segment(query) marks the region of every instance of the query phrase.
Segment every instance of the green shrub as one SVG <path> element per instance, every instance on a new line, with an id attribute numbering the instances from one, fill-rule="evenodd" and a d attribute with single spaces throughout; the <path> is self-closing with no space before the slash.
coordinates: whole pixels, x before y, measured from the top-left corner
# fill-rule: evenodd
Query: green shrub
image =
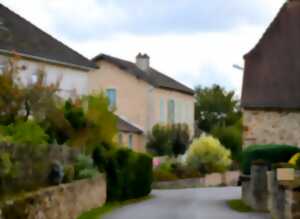
<path id="1" fill-rule="evenodd" d="M 160 125 L 155 125 L 152 129 L 152 131 L 148 137 L 148 142 L 146 146 L 148 151 L 152 153 L 157 156 L 171 155 L 172 153 L 172 148 L 170 135 L 170 131 L 168 127 Z"/>
<path id="2" fill-rule="evenodd" d="M 75 170 L 74 166 L 69 164 L 70 165 L 65 165 L 64 168 L 64 176 L 63 181 L 64 183 L 68 183 L 72 182 L 75 178 Z"/>
<path id="3" fill-rule="evenodd" d="M 232 162 L 230 156 L 230 151 L 223 147 L 220 142 L 216 139 L 210 136 L 204 136 L 194 140 L 187 152 L 187 163 L 189 166 L 198 170 L 202 173 L 221 172 L 226 170 L 230 166 Z"/>
<path id="4" fill-rule="evenodd" d="M 98 174 L 98 170 L 97 169 L 94 165 L 92 158 L 88 157 L 90 156 L 82 155 L 82 154 L 78 156 L 75 165 L 75 178 L 78 179 L 90 178 L 93 177 Z"/>
<path id="5" fill-rule="evenodd" d="M 19 144 L 32 145 L 38 145 L 47 144 L 48 135 L 44 132 L 44 130 L 40 127 L 38 123 L 32 120 L 30 120 L 25 122 L 21 121 L 16 123 L 17 124 L 12 124 L 8 126 L 2 126 L 1 129 L 1 133 L 7 141 L 11 141 L 11 143 Z"/>
<path id="6" fill-rule="evenodd" d="M 261 159 L 265 161 L 270 165 L 277 163 L 284 162 L 288 162 L 291 157 L 295 154 L 300 151 L 300 149 L 294 146 L 284 145 L 277 145 L 273 144 L 275 145 L 252 145 L 246 148 L 242 153 L 242 160 L 241 164 L 242 172 L 245 174 L 250 174 L 251 164 L 254 160 L 256 160 Z"/>
<path id="7" fill-rule="evenodd" d="M 115 150 L 111 150 L 107 155 L 107 162 L 105 167 L 107 178 L 107 196 L 109 201 L 121 201 L 140 197 L 145 196 L 149 194 L 151 190 L 152 178 L 152 158 L 145 154 L 137 153 L 127 149 L 119 149 Z"/>
<path id="8" fill-rule="evenodd" d="M 184 154 L 187 148 L 190 139 L 188 126 L 185 124 L 164 125 L 163 125 L 158 124 L 153 127 L 151 132 L 148 137 L 148 142 L 146 146 L 148 150 L 148 151 L 157 156 L 172 155 L 179 156 L 177 155 Z"/>
<path id="9" fill-rule="evenodd" d="M 157 182 L 162 181 L 171 181 L 176 180 L 179 178 L 176 175 L 171 172 L 161 169 L 155 169 L 153 172 L 153 180 Z"/>
<path id="10" fill-rule="evenodd" d="M 239 160 L 241 151 L 242 151 L 242 129 L 241 125 L 237 124 L 238 125 L 231 126 L 225 127 L 227 126 L 215 126 L 212 130 L 212 135 L 220 140 L 221 144 L 231 151 L 232 156 L 234 160 Z"/>

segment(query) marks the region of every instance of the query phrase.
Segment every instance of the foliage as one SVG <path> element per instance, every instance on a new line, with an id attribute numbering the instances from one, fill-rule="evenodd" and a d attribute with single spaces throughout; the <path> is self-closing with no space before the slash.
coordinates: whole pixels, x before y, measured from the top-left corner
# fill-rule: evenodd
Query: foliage
<path id="1" fill-rule="evenodd" d="M 75 124 L 76 128 L 79 128 L 69 141 L 69 145 L 81 147 L 85 145 L 86 152 L 90 154 L 92 153 L 96 145 L 100 144 L 104 144 L 112 146 L 114 145 L 114 138 L 117 132 L 116 122 L 116 118 L 114 114 L 109 109 L 108 105 L 108 101 L 105 95 L 103 93 L 93 96 L 86 96 L 80 101 L 81 105 L 82 109 L 73 109 L 73 111 L 66 112 L 71 123 Z M 71 119 L 71 115 L 76 114 L 80 115 L 78 120 Z M 85 113 L 85 122 L 83 122 L 83 116 L 81 111 L 83 109 Z"/>
<path id="2" fill-rule="evenodd" d="M 201 177 L 201 175 L 198 170 L 195 169 L 183 164 L 184 163 L 179 162 L 175 159 L 169 159 L 154 169 L 153 172 L 154 181 L 171 181 L 180 179 L 197 178 Z"/>
<path id="3" fill-rule="evenodd" d="M 48 139 L 47 135 L 44 131 L 39 125 L 39 124 L 32 120 L 29 120 L 25 122 L 21 121 L 14 124 L 11 124 L 7 129 L 11 137 L 12 143 L 18 144 L 35 145 L 39 145 L 46 144 Z"/>
<path id="4" fill-rule="evenodd" d="M 190 138 L 189 133 L 188 126 L 184 124 L 175 124 L 166 126 L 158 124 L 152 128 L 152 131 L 148 137 L 147 149 L 152 153 L 157 156 L 169 155 L 173 155 L 177 156 L 185 153 Z"/>
<path id="5" fill-rule="evenodd" d="M 231 200 L 227 201 L 228 206 L 232 209 L 238 212 L 246 213 L 249 212 L 253 212 L 254 210 L 250 207 L 245 204 L 242 200 Z"/>
<path id="6" fill-rule="evenodd" d="M 239 107 L 239 102 L 235 99 L 235 95 L 234 91 L 227 91 L 222 87 L 218 85 L 214 85 L 210 88 L 206 87 L 205 89 L 200 86 L 196 87 L 196 95 L 195 116 L 197 123 L 198 128 L 203 131 L 210 134 L 212 130 L 216 125 L 221 126 L 230 126 L 235 124 L 241 117 L 241 113 Z"/>
<path id="7" fill-rule="evenodd" d="M 107 203 L 103 206 L 98 208 L 93 209 L 89 211 L 83 213 L 76 219 L 102 219 L 104 215 L 108 213 L 117 208 L 120 208 L 127 205 L 138 203 L 142 201 L 145 201 L 153 197 L 151 196 L 147 196 L 145 197 L 144 197 L 136 199 L 132 199 L 120 202 L 113 202 Z"/>
<path id="8" fill-rule="evenodd" d="M 161 169 L 155 169 L 153 172 L 153 180 L 157 182 L 162 181 L 170 181 L 177 180 L 178 178 L 175 174 L 169 171 L 168 171 Z"/>
<path id="9" fill-rule="evenodd" d="M 152 158 L 145 154 L 137 153 L 131 150 L 127 149 L 114 149 L 106 152 L 106 160 L 105 164 L 98 164 L 102 168 L 104 165 L 107 178 L 107 196 L 109 201 L 119 201 L 142 197 L 147 195 L 151 192 L 152 176 Z"/>
<path id="10" fill-rule="evenodd" d="M 158 125 L 153 126 L 151 134 L 148 137 L 148 141 L 146 146 L 149 151 L 157 156 L 170 155 L 172 154 L 172 148 L 170 140 L 170 135 L 169 128 L 166 126 Z"/>
<path id="11" fill-rule="evenodd" d="M 93 159 L 88 156 L 82 154 L 78 156 L 75 165 L 75 177 L 76 179 L 80 179 L 91 178 L 95 176 L 99 173 L 97 169 L 94 165 Z"/>
<path id="12" fill-rule="evenodd" d="M 242 128 L 241 121 L 238 121 L 237 124 L 230 126 L 218 126 L 220 125 L 215 126 L 212 130 L 212 135 L 220 140 L 221 144 L 231 151 L 233 159 L 235 160 L 239 160 L 242 149 Z"/>
<path id="13" fill-rule="evenodd" d="M 221 144 L 218 140 L 210 136 L 205 136 L 195 139 L 189 148 L 187 152 L 187 164 L 192 167 L 198 170 L 202 173 L 221 172 L 226 170 L 231 164 L 230 151 L 225 148 Z"/>
<path id="14" fill-rule="evenodd" d="M 12 170 L 13 166 L 11 159 L 11 157 L 9 153 L 5 152 L 5 153 L 0 154 L 0 176 L 3 177 L 4 177 L 10 174 Z"/>
<path id="15" fill-rule="evenodd" d="M 75 169 L 73 165 L 69 164 L 70 165 L 65 165 L 64 168 L 64 175 L 63 182 L 66 183 L 72 182 L 75 178 Z"/>
<path id="16" fill-rule="evenodd" d="M 297 162 L 300 158 L 300 152 L 298 153 L 297 153 L 291 157 L 291 158 L 288 163 L 295 166 Z"/>
<path id="17" fill-rule="evenodd" d="M 243 151 L 242 156 L 242 161 L 241 165 L 242 171 L 245 174 L 250 174 L 251 165 L 254 160 L 262 159 L 270 165 L 276 163 L 284 162 L 288 162 L 293 155 L 299 152 L 300 152 L 300 149 L 294 146 L 284 145 L 277 145 L 273 144 L 273 145 L 269 144 L 271 145 L 252 145 L 248 147 Z"/>

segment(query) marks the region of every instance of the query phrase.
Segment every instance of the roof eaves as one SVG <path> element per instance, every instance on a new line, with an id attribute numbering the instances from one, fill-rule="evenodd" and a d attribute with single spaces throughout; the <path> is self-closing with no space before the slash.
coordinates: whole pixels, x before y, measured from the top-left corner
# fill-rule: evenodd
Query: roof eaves
<path id="1" fill-rule="evenodd" d="M 42 57 L 35 56 L 27 54 L 14 51 L 10 51 L 2 49 L 0 49 L 0 53 L 12 56 L 13 55 L 18 55 L 22 57 L 39 61 L 46 62 L 53 64 L 61 65 L 66 66 L 72 68 L 80 69 L 83 70 L 88 71 L 92 70 L 97 69 L 97 68 L 96 64 L 94 68 L 81 65 L 78 65 L 70 63 L 60 61 L 46 58 Z"/>

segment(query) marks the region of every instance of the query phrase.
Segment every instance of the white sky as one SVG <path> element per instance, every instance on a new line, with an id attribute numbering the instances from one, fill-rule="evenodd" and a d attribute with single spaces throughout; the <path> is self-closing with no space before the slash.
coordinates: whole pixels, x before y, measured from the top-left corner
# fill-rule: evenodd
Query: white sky
<path id="1" fill-rule="evenodd" d="M 233 64 L 243 65 L 243 55 L 253 47 L 285 1 L 281 0 L 261 0 L 253 2 L 259 10 L 250 11 L 252 17 L 264 15 L 260 22 L 245 22 L 249 17 L 238 17 L 238 22 L 231 28 L 210 29 L 199 26 L 199 30 L 194 26 L 189 29 L 189 22 L 193 22 L 192 18 L 187 19 L 187 32 L 182 27 L 179 31 L 171 29 L 177 26 L 169 22 L 170 30 L 164 31 L 168 26 L 163 19 L 167 19 L 168 13 L 160 19 L 157 24 L 164 23 L 161 29 L 147 34 L 147 28 L 149 24 L 140 19 L 140 23 L 136 24 L 137 29 L 146 32 L 141 34 L 133 28 L 132 20 L 143 12 L 135 13 L 117 1 L 91 0 L 80 1 L 68 0 L 0 0 L 5 5 L 55 37 L 89 58 L 93 57 L 101 53 L 105 53 L 132 61 L 138 52 L 148 53 L 151 58 L 151 65 L 162 72 L 186 84 L 192 88 L 198 84 L 205 86 L 217 83 L 227 88 L 236 90 L 239 95 L 241 87 L 242 72 L 233 68 Z M 188 15 L 190 9 L 195 13 L 191 0 L 190 8 L 185 9 Z M 212 19 L 216 14 L 207 14 L 208 23 L 211 15 Z M 133 0 L 127 0 L 126 6 L 133 4 Z M 156 1 L 157 11 L 159 8 L 160 1 Z M 228 0 L 219 0 L 225 5 Z M 174 2 L 171 0 L 164 0 L 160 2 Z M 248 6 L 252 1 L 246 1 Z M 211 4 L 208 0 L 207 5 Z M 222 19 L 231 19 L 225 17 Z"/>

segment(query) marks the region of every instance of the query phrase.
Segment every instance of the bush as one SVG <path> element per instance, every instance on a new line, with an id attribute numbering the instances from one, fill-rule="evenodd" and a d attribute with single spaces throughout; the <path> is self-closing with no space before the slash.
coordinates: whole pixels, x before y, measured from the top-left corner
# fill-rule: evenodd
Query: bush
<path id="1" fill-rule="evenodd" d="M 227 126 L 218 126 L 214 127 L 212 131 L 212 135 L 220 140 L 221 144 L 231 151 L 232 156 L 234 160 L 239 160 L 241 151 L 242 151 L 242 128 L 238 123 L 237 125 L 231 126 L 225 127 Z"/>
<path id="2" fill-rule="evenodd" d="M 65 165 L 64 168 L 64 176 L 63 181 L 64 183 L 68 183 L 72 182 L 75 178 L 75 171 L 74 166 L 69 164 L 70 165 Z"/>
<path id="3" fill-rule="evenodd" d="M 188 126 L 185 124 L 176 124 L 168 126 L 160 125 L 158 124 L 153 127 L 151 132 L 148 137 L 147 149 L 156 156 L 173 155 L 177 156 L 181 154 L 184 154 L 187 148 L 190 139 Z"/>
<path id="4" fill-rule="evenodd" d="M 44 132 L 44 131 L 39 125 L 39 124 L 34 121 L 30 121 L 22 122 L 22 121 L 15 123 L 17 124 L 12 124 L 8 126 L 2 126 L 1 129 L 1 134 L 6 140 L 16 144 L 34 145 L 38 145 L 47 144 L 48 135 Z"/>
<path id="5" fill-rule="evenodd" d="M 189 166 L 198 170 L 202 173 L 221 172 L 226 170 L 230 166 L 232 162 L 230 158 L 230 151 L 223 147 L 220 142 L 216 139 L 210 136 L 204 136 L 194 140 L 187 152 L 187 163 Z"/>
<path id="6" fill-rule="evenodd" d="M 275 145 L 252 145 L 246 148 L 242 153 L 242 157 L 241 168 L 243 173 L 246 174 L 250 174 L 251 165 L 254 160 L 262 159 L 263 160 L 268 163 L 269 167 L 270 166 L 275 163 L 286 162 L 288 162 L 293 155 L 300 151 L 300 149 L 294 146 L 284 145 L 277 145 L 273 144 Z"/>
<path id="7" fill-rule="evenodd" d="M 149 194 L 151 190 L 152 178 L 152 158 L 145 154 L 137 153 L 127 149 L 120 149 L 116 150 L 111 150 L 107 155 L 107 162 L 105 168 L 107 176 L 107 196 L 109 201 L 122 201 L 141 197 L 145 196 Z"/>
<path id="8" fill-rule="evenodd" d="M 82 154 L 78 156 L 75 165 L 75 177 L 76 179 L 80 179 L 91 178 L 95 176 L 99 173 L 97 169 L 94 165 L 92 158 L 88 157 L 90 156 L 82 155 Z"/>
<path id="9" fill-rule="evenodd" d="M 171 181 L 176 180 L 179 178 L 176 175 L 168 171 L 160 169 L 155 169 L 153 172 L 153 180 L 157 182 L 162 181 Z"/>

